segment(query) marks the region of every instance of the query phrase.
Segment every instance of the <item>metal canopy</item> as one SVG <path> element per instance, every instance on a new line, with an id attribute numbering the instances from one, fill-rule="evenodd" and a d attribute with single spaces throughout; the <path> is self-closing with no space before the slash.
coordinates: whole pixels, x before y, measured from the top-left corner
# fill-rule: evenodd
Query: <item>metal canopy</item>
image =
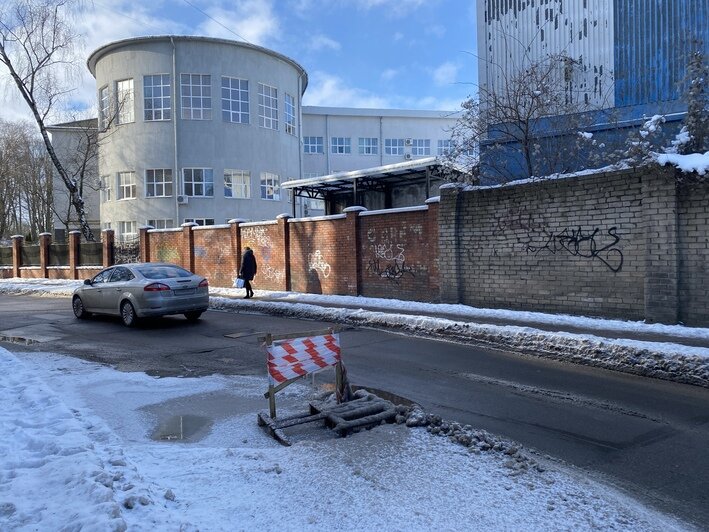
<path id="1" fill-rule="evenodd" d="M 449 175 L 451 171 L 460 174 L 459 170 L 451 169 L 436 157 L 429 157 L 398 163 L 359 170 L 335 173 L 328 175 L 305 179 L 287 181 L 282 184 L 283 188 L 293 190 L 293 196 L 327 200 L 335 196 L 350 194 L 355 198 L 358 192 L 369 191 L 385 192 L 400 186 L 419 184 L 425 183 L 427 195 L 430 185 L 430 179 L 442 179 L 444 173 Z"/>

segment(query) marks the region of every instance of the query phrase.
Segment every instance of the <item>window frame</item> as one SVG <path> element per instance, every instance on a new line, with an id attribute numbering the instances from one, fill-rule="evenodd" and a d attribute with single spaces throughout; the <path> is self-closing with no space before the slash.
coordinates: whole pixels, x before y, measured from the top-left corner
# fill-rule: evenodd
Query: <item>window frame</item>
<path id="1" fill-rule="evenodd" d="M 384 148 L 385 150 L 384 155 L 399 156 L 403 156 L 404 154 L 405 138 L 385 138 Z"/>
<path id="2" fill-rule="evenodd" d="M 137 199 L 137 188 L 136 175 L 135 171 L 122 171 L 117 173 L 117 184 L 118 182 L 117 190 L 118 200 L 128 200 Z M 132 195 L 126 195 L 126 191 L 132 193 Z M 129 175 L 131 179 L 128 181 L 125 180 Z"/>
<path id="3" fill-rule="evenodd" d="M 150 219 L 146 221 L 146 225 L 152 226 L 155 229 L 168 229 L 174 227 L 174 223 L 173 219 Z"/>
<path id="4" fill-rule="evenodd" d="M 109 86 L 105 85 L 99 89 L 98 101 L 99 111 L 99 119 L 101 129 L 106 129 L 108 125 L 110 112 L 110 93 Z"/>
<path id="5" fill-rule="evenodd" d="M 279 131 L 278 102 L 278 89 L 270 85 L 258 82 L 258 102 L 259 126 L 270 130 Z M 269 111 L 268 116 L 265 111 Z M 265 93 L 268 88 L 268 94 Z"/>
<path id="6" fill-rule="evenodd" d="M 134 81 L 133 77 L 115 81 L 116 115 L 116 123 L 119 125 L 131 123 L 135 122 L 135 100 Z M 122 84 L 128 83 L 128 88 L 122 88 Z"/>
<path id="7" fill-rule="evenodd" d="M 453 141 L 449 139 L 437 140 L 437 156 L 443 156 L 448 155 L 452 153 L 453 147 Z"/>
<path id="8" fill-rule="evenodd" d="M 274 173 L 265 171 L 260 173 L 260 199 L 268 201 L 281 201 L 280 182 L 280 176 Z M 269 193 L 267 192 L 271 186 L 272 192 L 269 198 Z"/>
<path id="9" fill-rule="evenodd" d="M 379 151 L 378 138 L 376 137 L 358 137 L 358 151 L 359 155 L 378 155 Z"/>
<path id="10" fill-rule="evenodd" d="M 412 156 L 424 156 L 431 155 L 431 139 L 412 139 L 411 144 L 411 152 Z"/>
<path id="11" fill-rule="evenodd" d="M 213 169 L 204 167 L 184 167 L 182 170 L 182 194 L 187 196 L 196 198 L 205 197 L 205 198 L 214 197 L 214 188 Z M 202 181 L 197 181 L 193 179 L 186 181 L 186 172 L 190 172 L 192 178 L 195 178 L 195 171 L 201 171 L 203 175 Z M 195 194 L 195 188 L 199 186 L 203 187 L 203 194 Z M 190 183 L 191 193 L 187 192 L 187 184 Z M 211 193 L 207 194 L 208 189 Z M 206 179 L 208 175 L 210 179 Z"/>
<path id="12" fill-rule="evenodd" d="M 184 222 L 182 223 L 195 223 L 199 226 L 208 226 L 215 225 L 215 219 L 213 218 L 184 218 Z"/>
<path id="13" fill-rule="evenodd" d="M 351 155 L 351 137 L 337 137 L 333 136 L 331 139 L 331 154 L 342 155 Z"/>
<path id="14" fill-rule="evenodd" d="M 285 132 L 290 135 L 295 136 L 297 135 L 296 108 L 295 98 L 291 95 L 287 93 L 284 93 L 284 116 Z"/>
<path id="15" fill-rule="evenodd" d="M 170 74 L 148 74 L 143 76 L 143 104 L 144 108 L 143 117 L 144 121 L 149 122 L 167 121 L 171 120 L 172 112 L 172 82 Z M 154 78 L 159 78 L 159 84 L 153 84 Z M 154 91 L 159 88 L 160 95 L 155 96 Z M 160 103 L 160 107 L 155 106 L 156 101 Z M 149 89 L 152 93 L 149 97 L 147 93 Z M 145 82 L 150 77 L 150 84 Z M 167 86 L 167 96 L 164 92 Z M 167 107 L 163 106 L 167 101 Z M 151 118 L 147 117 L 150 112 Z M 160 115 L 159 119 L 155 115 Z M 164 83 L 166 78 L 167 84 Z"/>
<path id="16" fill-rule="evenodd" d="M 249 170 L 231 169 L 224 169 L 224 197 L 231 199 L 251 199 L 251 174 Z M 234 190 L 241 190 L 244 195 L 235 195 Z M 234 184 L 234 178 L 240 178 L 241 182 Z M 227 195 L 227 189 L 231 190 L 231 195 Z M 227 177 L 229 181 L 229 185 L 227 185 Z"/>
<path id="17" fill-rule="evenodd" d="M 221 75 L 221 82 L 222 121 L 230 123 L 250 124 L 250 94 L 249 79 Z M 237 86 L 233 87 L 233 82 L 237 82 Z M 225 81 L 228 81 L 228 86 L 225 86 Z M 228 92 L 228 97 L 225 97 L 225 92 Z M 236 111 L 234 107 L 238 108 Z"/>
<path id="18" fill-rule="evenodd" d="M 180 73 L 180 98 L 181 118 L 184 120 L 212 120 L 212 89 L 211 74 L 185 73 Z M 199 77 L 199 84 L 193 84 L 193 77 Z M 200 107 L 193 107 L 194 101 L 199 101 Z M 189 77 L 189 83 L 184 82 L 185 76 Z M 189 88 L 189 94 L 185 94 L 185 88 Z M 199 94 L 195 95 L 195 89 L 199 89 Z M 185 101 L 188 101 L 190 105 L 186 108 Z M 208 83 L 204 82 L 208 79 Z"/>
<path id="19" fill-rule="evenodd" d="M 150 168 L 145 170 L 145 198 L 172 197 L 174 188 L 173 183 L 172 168 Z M 156 172 L 160 172 L 163 178 L 162 181 L 155 181 Z M 161 186 L 163 193 L 158 195 L 157 191 Z M 152 172 L 153 173 L 152 180 L 148 174 Z M 153 192 L 151 195 L 150 190 L 152 186 Z M 165 179 L 169 173 L 169 180 Z M 169 185 L 169 193 L 166 192 Z"/>
<path id="20" fill-rule="evenodd" d="M 303 149 L 305 154 L 324 154 L 324 136 L 303 136 Z M 311 141 L 315 138 L 315 142 Z"/>

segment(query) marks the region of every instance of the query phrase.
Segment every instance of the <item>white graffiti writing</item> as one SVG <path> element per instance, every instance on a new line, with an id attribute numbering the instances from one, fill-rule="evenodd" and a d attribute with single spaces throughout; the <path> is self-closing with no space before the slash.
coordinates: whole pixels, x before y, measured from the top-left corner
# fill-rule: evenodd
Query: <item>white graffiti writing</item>
<path id="1" fill-rule="evenodd" d="M 320 250 L 316 250 L 316 251 L 308 256 L 308 265 L 309 269 L 314 270 L 320 271 L 322 273 L 323 277 L 328 278 L 331 272 L 331 268 L 330 264 L 326 262 L 322 255 Z"/>
<path id="2" fill-rule="evenodd" d="M 372 247 L 374 254 L 376 258 L 390 261 L 405 262 L 404 247 L 402 244 L 397 244 L 396 248 L 399 252 L 395 255 L 393 244 L 373 244 Z"/>
<path id="3" fill-rule="evenodd" d="M 253 245 L 257 245 L 263 247 L 273 247 L 273 242 L 265 227 L 247 227 L 242 229 L 242 239 L 243 241 Z"/>
<path id="4" fill-rule="evenodd" d="M 275 269 L 270 266 L 266 266 L 264 270 L 264 277 L 268 280 L 272 280 L 278 282 L 282 282 L 285 278 L 285 270 Z"/>

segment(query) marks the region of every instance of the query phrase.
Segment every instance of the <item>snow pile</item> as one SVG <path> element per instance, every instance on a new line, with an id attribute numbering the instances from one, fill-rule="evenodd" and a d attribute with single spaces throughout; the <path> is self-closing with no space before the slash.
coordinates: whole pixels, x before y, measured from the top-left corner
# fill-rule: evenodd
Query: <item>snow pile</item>
<path id="1" fill-rule="evenodd" d="M 662 154 L 658 154 L 656 158 L 659 164 L 663 166 L 670 164 L 675 166 L 685 173 L 690 173 L 694 172 L 702 176 L 706 175 L 707 171 L 709 171 L 709 152 L 702 153 L 696 153 L 684 155 L 674 153 Z"/>
<path id="2" fill-rule="evenodd" d="M 0 459 L 0 529 L 174 530 L 395 530 L 465 529 L 472 523 L 479 529 L 556 530 L 618 529 L 634 531 L 684 530 L 687 525 L 648 509 L 610 487 L 559 467 L 521 467 L 520 449 L 501 446 L 492 436 L 416 412 L 406 419 L 423 419 L 430 429 L 407 428 L 405 423 L 381 426 L 340 440 L 322 427 L 302 435 L 291 448 L 281 447 L 256 426 L 255 404 L 267 404 L 260 394 L 267 382 L 250 377 L 154 378 L 138 373 L 123 373 L 91 363 L 54 354 L 12 353 L 0 348 L 0 392 L 3 438 Z M 202 439 L 177 441 L 154 441 L 148 437 L 162 412 L 213 416 L 213 426 Z M 228 414 L 218 413 L 215 402 L 215 397 L 227 398 Z M 295 384 L 293 396 L 301 399 L 309 394 L 303 385 Z"/>

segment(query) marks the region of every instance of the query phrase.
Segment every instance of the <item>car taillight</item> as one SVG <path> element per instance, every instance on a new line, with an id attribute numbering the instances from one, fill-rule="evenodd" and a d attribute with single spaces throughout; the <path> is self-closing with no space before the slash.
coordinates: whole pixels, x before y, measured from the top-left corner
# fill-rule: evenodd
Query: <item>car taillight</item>
<path id="1" fill-rule="evenodd" d="M 156 283 L 152 283 L 144 287 L 144 291 L 149 292 L 167 291 L 171 290 L 169 286 L 165 284 L 157 282 Z"/>
<path id="2" fill-rule="evenodd" d="M 201 281 L 198 286 L 201 287 L 208 287 L 209 285 L 208 281 L 209 280 L 205 279 Z"/>

